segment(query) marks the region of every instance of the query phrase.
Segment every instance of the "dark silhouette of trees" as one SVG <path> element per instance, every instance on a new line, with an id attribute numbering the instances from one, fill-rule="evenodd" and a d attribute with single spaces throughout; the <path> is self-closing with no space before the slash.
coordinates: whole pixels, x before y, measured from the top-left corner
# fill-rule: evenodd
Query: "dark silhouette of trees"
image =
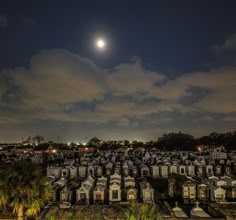
<path id="1" fill-rule="evenodd" d="M 221 145 L 225 146 L 227 150 L 234 150 L 236 146 L 236 131 L 232 131 L 234 132 L 220 133 L 213 132 L 207 136 L 203 136 L 199 138 L 196 139 L 196 143 L 199 145 L 203 145 L 214 146 L 221 146 Z"/>
<path id="2" fill-rule="evenodd" d="M 94 147 L 100 148 L 99 147 L 101 146 L 101 140 L 99 138 L 95 137 L 92 138 L 88 141 L 87 146 Z"/>
<path id="3" fill-rule="evenodd" d="M 33 144 L 36 145 L 40 144 L 43 140 L 44 142 L 44 137 L 43 137 L 39 135 L 35 135 L 32 139 Z"/>
<path id="4" fill-rule="evenodd" d="M 156 143 L 158 147 L 163 149 L 166 150 L 194 150 L 196 143 L 194 138 L 192 135 L 186 134 L 180 132 L 178 133 L 171 133 L 165 134 L 159 138 L 158 139 L 157 143 Z"/>
<path id="5" fill-rule="evenodd" d="M 104 150 L 115 150 L 115 149 L 131 147 L 135 148 L 144 147 L 147 149 L 157 148 L 161 150 L 197 150 L 196 146 L 200 145 L 211 146 L 209 147 L 215 146 L 215 147 L 223 145 L 227 150 L 235 150 L 236 144 L 236 130 L 231 132 L 221 133 L 213 132 L 208 135 L 206 135 L 199 137 L 193 137 L 192 135 L 180 132 L 176 133 L 170 133 L 164 134 L 156 140 L 152 140 L 145 143 L 145 142 L 135 140 L 131 141 L 127 140 L 102 140 L 96 137 L 91 138 L 86 145 L 80 145 L 80 147 L 93 147 L 97 149 Z M 47 143 L 39 143 L 43 140 L 43 137 L 37 135 L 33 138 L 29 137 L 25 142 L 29 144 L 30 142 L 32 143 L 37 140 L 38 146 L 35 146 L 36 149 L 44 149 L 48 144 L 61 150 L 66 149 L 73 149 L 78 146 L 72 142 L 69 147 L 67 144 L 60 143 L 62 144 L 54 143 L 51 141 Z M 24 143 L 21 147 L 25 147 Z"/>

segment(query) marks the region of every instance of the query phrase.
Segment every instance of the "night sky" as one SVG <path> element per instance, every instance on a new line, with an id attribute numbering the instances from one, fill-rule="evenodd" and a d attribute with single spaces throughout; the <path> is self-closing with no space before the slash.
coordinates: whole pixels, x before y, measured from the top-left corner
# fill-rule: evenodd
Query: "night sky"
<path id="1" fill-rule="evenodd" d="M 63 142 L 71 141 L 80 142 L 95 136 L 104 139 L 155 140 L 164 133 L 181 131 L 197 136 L 206 135 L 213 131 L 220 132 L 236 130 L 236 0 L 204 0 L 161 0 L 130 1 L 126 0 L 113 1 L 45 0 L 1 0 L 0 5 L 0 142 L 8 142 L 19 141 L 24 138 L 38 134 L 43 136 L 48 140 L 56 141 L 59 136 Z M 95 42 L 98 38 L 103 38 L 107 46 L 102 50 L 96 47 Z"/>

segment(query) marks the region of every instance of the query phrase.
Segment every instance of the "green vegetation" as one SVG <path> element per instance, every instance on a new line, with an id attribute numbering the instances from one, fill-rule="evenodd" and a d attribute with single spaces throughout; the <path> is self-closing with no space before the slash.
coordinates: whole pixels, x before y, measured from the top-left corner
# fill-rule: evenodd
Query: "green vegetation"
<path id="1" fill-rule="evenodd" d="M 160 213 L 157 212 L 155 204 L 144 204 L 138 203 L 134 201 L 127 205 L 122 205 L 100 206 L 86 206 L 82 207 L 80 206 L 69 209 L 63 210 L 58 207 L 53 207 L 49 210 L 44 218 L 46 220 L 56 220 L 54 219 L 61 220 L 89 220 L 93 219 L 100 220 L 119 220 L 117 219 L 124 220 L 161 220 L 163 219 Z"/>
<path id="2" fill-rule="evenodd" d="M 125 219 L 130 220 L 161 220 L 162 218 L 160 214 L 158 214 L 156 208 L 154 204 L 139 204 L 136 202 L 131 202 L 129 208 L 128 206 L 127 210 L 124 215 Z"/>
<path id="3" fill-rule="evenodd" d="M 0 176 L 0 205 L 4 213 L 8 209 L 10 209 L 13 215 L 17 217 L 18 220 L 21 220 L 25 217 L 36 217 L 40 212 L 41 207 L 48 201 L 50 200 L 52 194 L 51 187 L 47 182 L 47 179 L 45 178 L 41 168 L 29 161 L 23 160 L 14 163 L 8 166 L 5 170 L 1 171 Z"/>

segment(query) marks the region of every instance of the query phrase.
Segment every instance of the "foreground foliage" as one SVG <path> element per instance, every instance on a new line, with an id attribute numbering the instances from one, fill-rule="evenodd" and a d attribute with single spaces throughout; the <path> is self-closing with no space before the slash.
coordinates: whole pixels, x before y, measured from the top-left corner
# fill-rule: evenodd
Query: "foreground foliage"
<path id="1" fill-rule="evenodd" d="M 156 208 L 154 204 L 139 204 L 136 202 L 131 202 L 130 205 L 125 213 L 125 219 L 130 220 L 160 220 L 162 219 L 160 214 L 158 214 Z"/>
<path id="2" fill-rule="evenodd" d="M 128 205 L 123 205 L 99 206 L 83 206 L 85 207 L 80 206 L 69 209 L 63 210 L 58 207 L 52 207 L 50 211 L 44 217 L 45 220 L 89 220 L 93 219 L 100 220 L 162 220 L 161 214 L 158 213 L 155 204 L 143 204 L 135 202 L 132 202 Z"/>
<path id="3" fill-rule="evenodd" d="M 21 220 L 25 217 L 35 217 L 39 215 L 40 210 L 44 203 L 50 200 L 52 193 L 51 189 L 50 184 L 47 184 L 47 179 L 45 178 L 41 168 L 29 161 L 24 160 L 20 160 L 10 165 L 4 170 L 0 172 L 0 205 L 4 212 L 8 208 L 10 208 L 14 216 L 16 216 L 18 220 Z"/>

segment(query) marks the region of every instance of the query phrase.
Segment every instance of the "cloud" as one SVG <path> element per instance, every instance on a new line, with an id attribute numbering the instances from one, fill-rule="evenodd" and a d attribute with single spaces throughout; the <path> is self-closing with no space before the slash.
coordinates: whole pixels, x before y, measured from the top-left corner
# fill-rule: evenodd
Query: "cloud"
<path id="1" fill-rule="evenodd" d="M 222 119 L 229 122 L 235 122 L 236 120 L 236 116 L 227 116 Z"/>
<path id="2" fill-rule="evenodd" d="M 206 72 L 197 72 L 189 74 L 183 75 L 177 79 L 176 78 L 175 87 L 177 89 L 182 90 L 182 94 L 187 94 L 189 88 L 198 88 L 201 90 L 206 90 L 209 92 L 199 100 L 193 103 L 192 107 L 202 111 L 216 112 L 225 113 L 236 112 L 236 102 L 234 98 L 234 94 L 236 90 L 236 73 L 235 75 L 236 68 L 234 67 L 232 68 L 226 68 L 214 69 L 210 71 Z"/>
<path id="3" fill-rule="evenodd" d="M 51 110 L 54 108 L 64 104 L 82 101 L 93 101 L 96 99 L 102 99 L 104 94 L 104 89 L 102 85 L 104 76 L 102 71 L 95 64 L 88 60 L 63 50 L 54 50 L 50 51 L 43 51 L 32 57 L 31 61 L 30 68 L 24 68 L 10 69 L 3 71 L 5 75 L 13 78 L 16 84 L 20 86 L 24 92 L 24 97 L 22 97 L 22 108 L 39 108 Z"/>
<path id="4" fill-rule="evenodd" d="M 136 60 L 134 63 L 122 64 L 116 67 L 111 73 L 108 78 L 108 82 L 110 86 L 111 86 L 114 93 L 121 95 L 131 95 L 138 94 L 142 96 L 143 95 L 147 94 L 150 88 L 155 87 L 155 84 L 164 80 L 166 78 L 163 74 L 151 71 L 143 67 L 140 61 Z"/>
<path id="5" fill-rule="evenodd" d="M 0 97 L 3 97 L 6 92 L 8 88 L 7 83 L 7 79 L 2 75 L 0 75 Z"/>
<path id="6" fill-rule="evenodd" d="M 213 50 L 218 53 L 224 52 L 227 51 L 232 51 L 236 50 L 236 34 L 231 35 L 228 39 L 227 39 L 224 41 L 222 45 L 215 45 L 213 46 Z"/>
<path id="7" fill-rule="evenodd" d="M 4 28 L 8 26 L 8 20 L 6 16 L 4 14 L 0 14 L 0 28 Z"/>
<path id="8" fill-rule="evenodd" d="M 128 129 L 153 134 L 157 131 L 175 131 L 180 130 L 185 131 L 189 129 L 197 133 L 204 132 L 196 123 L 201 122 L 208 131 L 222 125 L 221 129 L 232 128 L 233 124 L 226 119 L 236 114 L 236 101 L 234 96 L 236 89 L 236 67 L 211 69 L 205 72 L 194 72 L 181 75 L 174 79 L 169 79 L 166 74 L 146 68 L 141 61 L 136 60 L 125 64 L 121 64 L 109 70 L 101 68 L 90 60 L 65 50 L 59 49 L 43 50 L 32 57 L 28 66 L 0 70 L 0 125 L 16 126 L 36 123 L 53 124 L 57 122 L 72 124 L 82 124 L 88 126 L 87 131 L 97 128 L 109 132 L 109 128 L 113 129 L 110 133 L 121 133 L 129 132 Z"/>

